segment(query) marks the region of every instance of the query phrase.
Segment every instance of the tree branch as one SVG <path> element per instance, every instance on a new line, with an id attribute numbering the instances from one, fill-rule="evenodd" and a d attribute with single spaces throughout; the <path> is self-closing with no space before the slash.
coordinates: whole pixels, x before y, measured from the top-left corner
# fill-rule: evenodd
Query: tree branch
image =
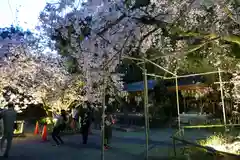
<path id="1" fill-rule="evenodd" d="M 139 44 L 137 50 L 137 54 L 139 52 L 142 44 L 145 39 L 156 31 L 160 29 L 161 28 L 157 27 L 155 28 L 146 34 L 140 39 Z"/>
<path id="2" fill-rule="evenodd" d="M 117 20 L 111 23 L 107 24 L 106 25 L 101 31 L 96 34 L 99 35 L 99 36 L 104 34 L 109 28 L 111 28 L 116 25 L 127 16 L 124 12 Z"/>
<path id="3" fill-rule="evenodd" d="M 131 30 L 130 32 L 122 46 L 119 50 L 117 49 L 118 50 L 117 53 L 115 53 L 109 61 L 105 64 L 103 68 L 107 67 L 118 54 L 120 53 L 120 57 L 121 57 L 121 53 L 125 46 L 128 40 L 131 35 Z"/>

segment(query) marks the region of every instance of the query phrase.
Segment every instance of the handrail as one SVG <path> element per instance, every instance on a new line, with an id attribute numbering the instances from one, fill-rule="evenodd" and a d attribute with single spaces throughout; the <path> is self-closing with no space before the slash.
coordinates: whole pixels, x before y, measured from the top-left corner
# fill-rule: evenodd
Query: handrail
<path id="1" fill-rule="evenodd" d="M 227 126 L 225 127 L 233 127 L 240 126 L 240 124 L 229 124 L 225 125 L 222 124 L 218 125 L 201 125 L 189 126 L 185 126 L 181 127 L 184 129 L 199 128 L 212 128 L 223 127 Z"/>
<path id="2" fill-rule="evenodd" d="M 178 137 L 173 136 L 171 137 L 173 140 L 174 154 L 176 157 L 176 143 L 174 142 L 178 141 L 186 145 L 188 145 L 203 149 L 207 150 L 207 152 L 212 153 L 216 155 L 220 154 L 234 157 L 239 158 L 240 158 L 240 155 L 235 154 L 231 153 L 223 152 L 224 151 L 219 151 L 211 147 L 205 146 L 200 145 L 196 143 L 190 142 L 186 140 L 178 138 Z"/>

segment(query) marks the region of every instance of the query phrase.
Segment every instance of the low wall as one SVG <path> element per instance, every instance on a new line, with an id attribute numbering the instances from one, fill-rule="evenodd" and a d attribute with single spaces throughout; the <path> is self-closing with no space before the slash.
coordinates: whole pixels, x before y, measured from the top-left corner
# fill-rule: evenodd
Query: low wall
<path id="1" fill-rule="evenodd" d="M 115 114 L 117 119 L 117 123 L 121 125 L 127 125 L 131 126 L 129 125 L 140 126 L 145 126 L 145 119 L 143 115 L 141 114 L 133 114 L 131 113 L 126 116 L 122 113 L 118 113 L 120 114 Z M 157 128 L 166 127 L 168 123 L 167 124 L 168 120 L 167 117 L 157 118 L 156 118 L 152 117 L 154 118 L 149 118 L 149 122 L 150 128 Z"/>

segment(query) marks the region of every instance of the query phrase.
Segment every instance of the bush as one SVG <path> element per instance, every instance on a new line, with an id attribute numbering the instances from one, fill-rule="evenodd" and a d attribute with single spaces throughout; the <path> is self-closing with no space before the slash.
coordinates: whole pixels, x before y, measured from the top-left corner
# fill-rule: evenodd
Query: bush
<path id="1" fill-rule="evenodd" d="M 240 154 L 240 141 L 228 134 L 222 135 L 223 134 L 219 134 L 211 136 L 205 140 L 199 141 L 200 145 L 205 146 L 207 146 L 215 149 L 215 150 L 229 153 L 236 154 Z"/>
<path id="2" fill-rule="evenodd" d="M 41 119 L 40 118 L 39 123 L 43 125 L 44 124 L 48 124 L 53 125 L 55 121 L 55 119 L 51 117 L 46 117 Z"/>
<path id="3" fill-rule="evenodd" d="M 185 157 L 185 159 L 189 159 L 200 160 L 204 159 L 205 160 L 219 159 L 224 160 L 234 160 L 238 159 L 237 156 L 238 155 L 240 154 L 240 141 L 236 139 L 238 138 L 232 136 L 229 134 L 223 134 L 219 133 L 211 136 L 204 140 L 203 140 L 196 142 L 202 146 L 209 147 L 209 149 L 199 148 L 200 147 L 187 146 L 180 148 L 177 149 L 177 159 L 178 157 L 180 158 Z M 234 154 L 232 155 L 224 154 L 223 152 L 230 153 Z M 221 152 L 216 152 L 216 151 L 220 151 Z"/>

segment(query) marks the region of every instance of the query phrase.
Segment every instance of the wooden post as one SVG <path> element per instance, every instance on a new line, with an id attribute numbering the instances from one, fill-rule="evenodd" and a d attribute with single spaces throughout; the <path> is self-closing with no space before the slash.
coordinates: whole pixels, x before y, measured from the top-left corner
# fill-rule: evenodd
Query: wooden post
<path id="1" fill-rule="evenodd" d="M 176 93 L 176 99 L 177 107 L 178 121 L 178 126 L 179 132 L 181 129 L 180 116 L 180 108 L 179 101 L 179 97 L 178 90 L 179 92 L 178 85 L 178 78 L 176 75 L 175 79 Z"/>
<path id="2" fill-rule="evenodd" d="M 226 114 L 225 109 L 224 98 L 223 85 L 222 81 L 221 72 L 220 68 L 218 68 L 219 79 L 220 85 L 221 98 L 222 104 L 222 109 L 224 122 L 225 128 L 225 132 L 227 128 L 226 127 L 227 122 L 226 121 Z"/>
<path id="3" fill-rule="evenodd" d="M 144 108 L 145 124 L 145 137 L 146 141 L 145 148 L 145 160 L 148 160 L 148 156 L 149 140 L 149 125 L 148 110 L 148 87 L 147 72 L 145 62 L 144 64 L 144 72 L 143 70 L 144 74 L 143 72 L 144 80 Z"/>
<path id="4" fill-rule="evenodd" d="M 174 136 L 173 138 L 173 144 L 174 156 L 176 157 L 177 156 L 176 149 L 176 144 Z"/>
<path id="5" fill-rule="evenodd" d="M 185 114 L 186 112 L 186 99 L 187 98 L 183 97 L 184 109 Z"/>
<path id="6" fill-rule="evenodd" d="M 101 154 L 101 160 L 104 160 L 105 158 L 105 150 L 104 146 L 105 140 L 105 130 L 104 132 L 105 128 L 105 109 L 106 103 L 105 105 L 105 100 L 106 92 L 105 94 L 106 90 L 106 74 L 104 70 L 103 85 L 103 94 L 102 101 L 103 99 L 102 104 L 102 128 L 101 126 L 102 133 L 101 131 L 102 135 L 102 139 Z"/>

